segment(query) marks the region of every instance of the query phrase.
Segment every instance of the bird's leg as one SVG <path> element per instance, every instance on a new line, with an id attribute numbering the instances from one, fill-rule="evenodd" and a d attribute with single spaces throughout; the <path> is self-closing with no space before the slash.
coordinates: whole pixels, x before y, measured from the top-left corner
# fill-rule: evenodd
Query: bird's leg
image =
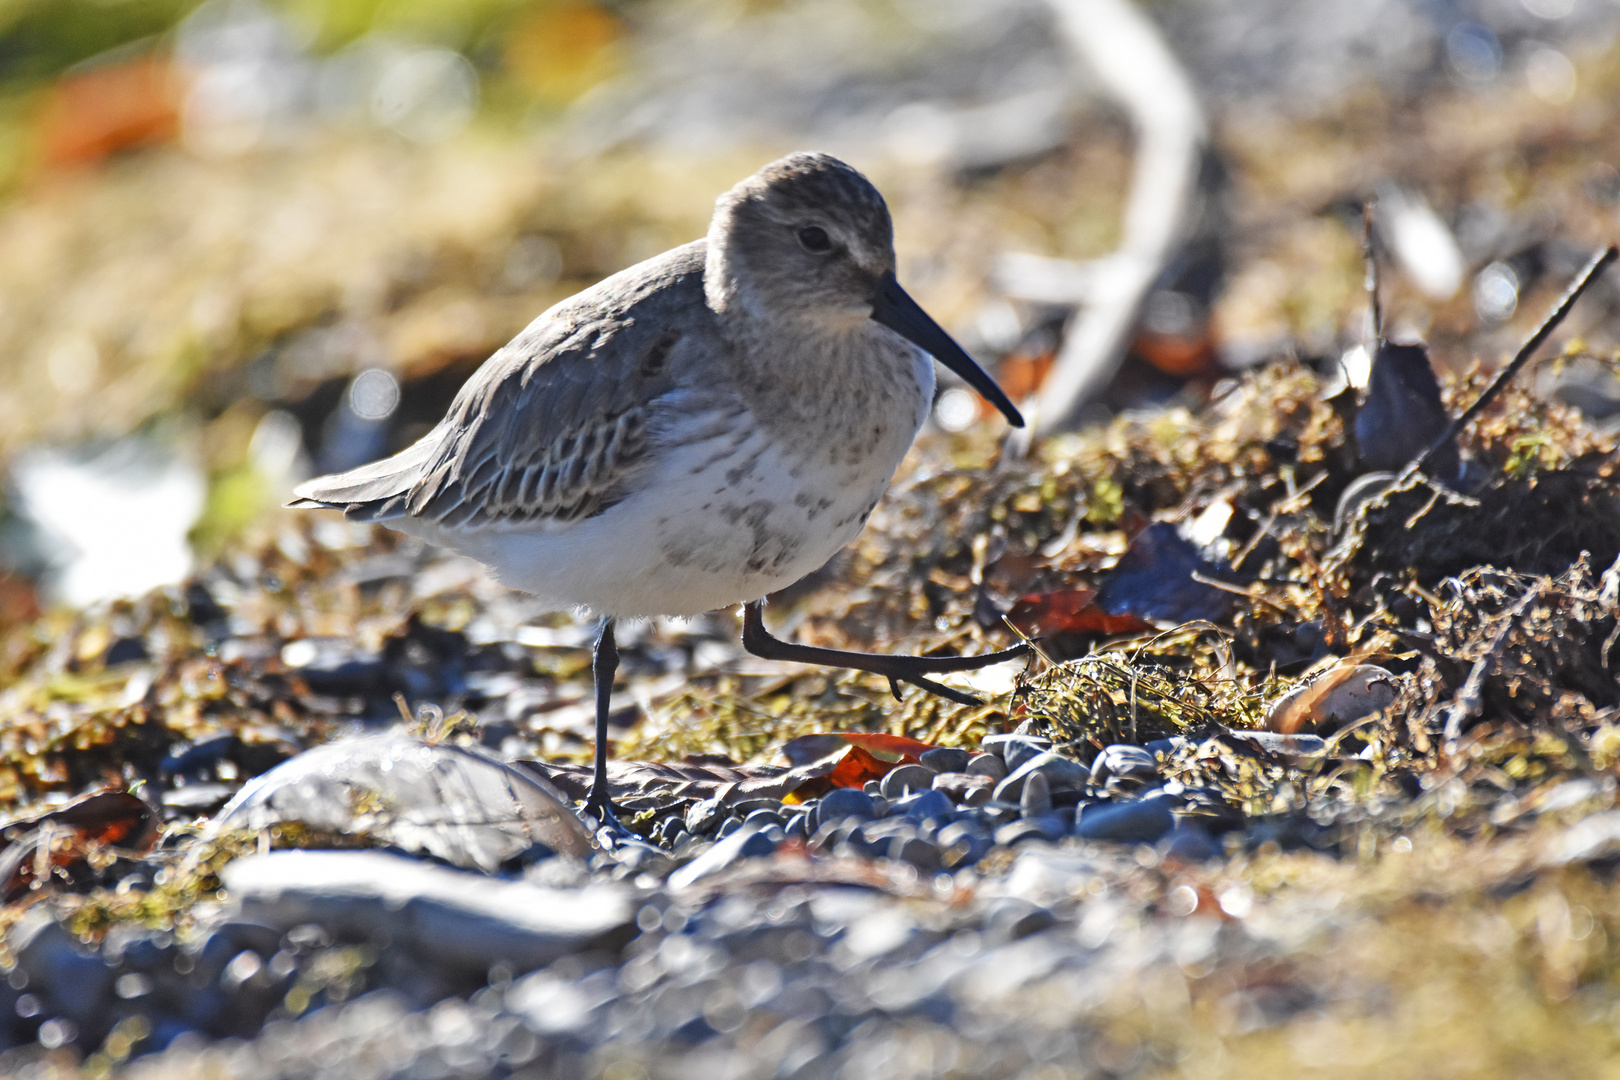
<path id="1" fill-rule="evenodd" d="M 978 698 L 924 677 L 924 673 L 935 673 L 973 670 L 1019 657 L 1028 653 L 1028 645 L 1023 643 L 994 653 L 968 657 L 932 657 L 874 654 L 815 647 L 784 641 L 771 635 L 765 626 L 763 618 L 764 600 L 745 604 L 742 641 L 746 651 L 762 658 L 855 669 L 887 676 L 893 693 L 898 697 L 898 683 L 907 682 L 966 706 L 983 704 Z"/>
<path id="2" fill-rule="evenodd" d="M 594 774 L 585 809 L 599 820 L 603 826 L 625 831 L 617 819 L 611 800 L 607 774 L 609 748 L 608 727 L 609 709 L 612 686 L 619 660 L 614 634 L 614 625 L 611 617 L 604 617 L 593 651 L 593 670 L 596 712 L 596 738 L 594 756 Z"/>

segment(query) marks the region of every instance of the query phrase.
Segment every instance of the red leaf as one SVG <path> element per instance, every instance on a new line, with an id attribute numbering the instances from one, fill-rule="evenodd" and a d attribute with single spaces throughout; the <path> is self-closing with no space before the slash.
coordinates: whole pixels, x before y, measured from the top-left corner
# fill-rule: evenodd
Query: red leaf
<path id="1" fill-rule="evenodd" d="M 1007 617 L 1020 632 L 1031 638 L 1046 638 L 1062 633 L 1107 635 L 1133 633 L 1152 628 L 1150 624 L 1132 614 L 1111 615 L 1097 608 L 1092 602 L 1095 591 L 1088 588 L 1027 595 L 1016 602 Z"/>

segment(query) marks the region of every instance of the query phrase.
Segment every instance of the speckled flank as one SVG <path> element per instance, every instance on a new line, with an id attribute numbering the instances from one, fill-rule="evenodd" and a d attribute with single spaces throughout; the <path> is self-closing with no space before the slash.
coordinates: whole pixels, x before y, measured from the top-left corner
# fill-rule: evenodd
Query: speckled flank
<path id="1" fill-rule="evenodd" d="M 451 546 L 488 563 L 504 581 L 560 606 L 585 606 L 610 615 L 688 614 L 758 598 L 819 567 L 858 532 L 884 492 L 927 412 L 933 389 L 932 360 L 871 317 L 874 291 L 893 269 L 892 228 L 881 195 L 856 171 L 824 155 L 798 155 L 769 166 L 721 198 L 709 236 L 623 272 L 548 311 L 478 371 L 435 431 L 397 457 L 300 487 L 306 505 L 328 505 Z M 812 225 L 826 244 L 803 241 Z"/>

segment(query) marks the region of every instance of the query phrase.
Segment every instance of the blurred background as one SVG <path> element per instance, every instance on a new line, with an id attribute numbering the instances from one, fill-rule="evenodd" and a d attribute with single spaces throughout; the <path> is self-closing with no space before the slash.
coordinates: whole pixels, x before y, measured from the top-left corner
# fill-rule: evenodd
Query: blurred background
<path id="1" fill-rule="evenodd" d="M 1332 377 L 1364 378 L 1369 321 L 1361 256 L 1362 204 L 1375 196 L 1389 334 L 1427 340 L 1443 367 L 1500 362 L 1596 247 L 1620 235 L 1620 3 L 1615 0 L 1154 0 L 300 0 L 0 0 L 0 624 L 177 580 L 274 512 L 297 479 L 392 453 L 428 429 L 475 367 L 548 305 L 610 273 L 703 233 L 715 196 L 774 156 L 797 149 L 827 149 L 869 172 L 894 208 L 903 282 L 1056 433 L 1129 409 L 1199 402 L 1236 370 L 1273 359 L 1312 364 Z M 1601 418 L 1620 409 L 1613 372 L 1614 286 L 1572 319 L 1580 360 L 1544 369 L 1538 385 Z M 963 431 L 985 419 L 976 397 L 946 386 L 934 412 L 937 432 Z"/>

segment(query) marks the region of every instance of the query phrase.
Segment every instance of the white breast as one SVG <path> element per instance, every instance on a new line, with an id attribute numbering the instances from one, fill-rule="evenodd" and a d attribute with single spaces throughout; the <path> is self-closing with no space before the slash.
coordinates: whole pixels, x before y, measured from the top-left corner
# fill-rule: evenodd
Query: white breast
<path id="1" fill-rule="evenodd" d="M 919 352 L 902 415 L 885 417 L 880 436 L 858 456 L 840 453 L 841 447 L 799 439 L 789 448 L 745 409 L 694 414 L 672 427 L 657 444 L 634 493 L 596 517 L 555 528 L 494 528 L 450 536 L 421 534 L 427 539 L 455 547 L 490 565 L 502 581 L 559 607 L 582 607 L 613 616 L 688 615 L 757 599 L 819 568 L 858 533 L 887 486 L 926 415 L 932 395 L 932 362 Z"/>

